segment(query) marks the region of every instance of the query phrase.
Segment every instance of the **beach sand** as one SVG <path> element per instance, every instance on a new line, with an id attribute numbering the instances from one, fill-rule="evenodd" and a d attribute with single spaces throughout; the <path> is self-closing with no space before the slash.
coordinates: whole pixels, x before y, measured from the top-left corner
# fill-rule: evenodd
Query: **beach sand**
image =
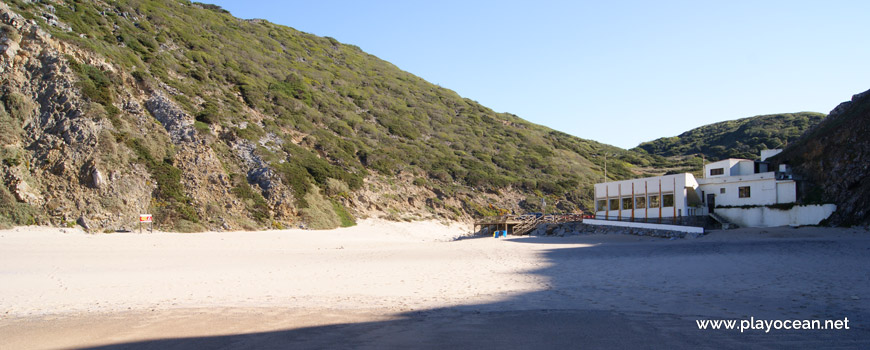
<path id="1" fill-rule="evenodd" d="M 567 237 L 460 238 L 471 226 L 433 222 L 400 223 L 365 219 L 355 227 L 325 231 L 293 230 L 250 232 L 87 234 L 74 229 L 23 227 L 0 232 L 0 349 L 91 347 L 122 348 L 387 348 L 498 347 L 504 348 L 619 347 L 743 347 L 750 345 L 774 348 L 843 346 L 870 347 L 870 234 L 865 229 L 793 228 L 743 229 L 715 232 L 697 239 L 671 240 L 623 235 L 586 235 Z M 696 319 L 850 319 L 851 330 L 792 330 L 754 331 L 697 330 Z"/>

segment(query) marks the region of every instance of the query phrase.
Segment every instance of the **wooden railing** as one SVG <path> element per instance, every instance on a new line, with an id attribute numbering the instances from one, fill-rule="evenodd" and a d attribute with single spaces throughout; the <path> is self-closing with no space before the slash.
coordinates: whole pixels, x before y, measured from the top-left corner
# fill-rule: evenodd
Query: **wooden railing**
<path id="1" fill-rule="evenodd" d="M 535 229 L 538 225 L 542 224 L 557 223 L 582 221 L 582 215 L 574 214 L 549 214 L 545 215 L 533 214 L 525 214 L 521 215 L 513 215 L 491 216 L 483 217 L 475 221 L 475 226 L 500 225 L 511 226 L 513 235 L 523 235 Z"/>

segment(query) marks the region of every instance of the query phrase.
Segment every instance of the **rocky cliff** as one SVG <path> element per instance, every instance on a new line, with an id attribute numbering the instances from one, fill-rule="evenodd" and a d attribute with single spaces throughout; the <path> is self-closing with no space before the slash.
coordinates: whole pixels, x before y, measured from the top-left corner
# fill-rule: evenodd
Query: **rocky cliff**
<path id="1" fill-rule="evenodd" d="M 59 225 L 72 225 L 77 222 L 86 227 L 107 226 L 129 220 L 150 205 L 150 194 L 154 186 L 145 167 L 137 163 L 111 168 L 104 166 L 110 158 L 130 157 L 124 149 L 117 149 L 103 106 L 86 101 L 76 87 L 75 74 L 67 62 L 72 59 L 112 72 L 114 68 L 102 59 L 73 48 L 55 40 L 35 22 L 10 11 L 6 4 L 0 3 L 0 20 L 4 24 L 0 47 L 0 75 L 2 79 L 3 107 L 0 111 L 3 155 L 2 180 L 10 194 L 22 205 L 36 209 L 26 219 L 35 223 L 53 223 Z M 130 93 L 117 102 L 141 117 L 135 121 L 143 125 L 142 132 L 146 133 L 156 128 L 144 116 L 138 100 Z M 27 210 L 8 210 L 13 205 L 7 201 L 4 205 L 7 216 L 21 215 Z"/>
<path id="2" fill-rule="evenodd" d="M 789 164 L 797 176 L 809 181 L 811 185 L 802 187 L 801 200 L 808 202 L 833 202 L 839 207 L 831 218 L 831 223 L 837 225 L 870 225 L 870 90 L 853 96 L 851 100 L 840 104 L 818 125 L 808 131 L 797 142 L 793 143 L 772 161 Z"/>

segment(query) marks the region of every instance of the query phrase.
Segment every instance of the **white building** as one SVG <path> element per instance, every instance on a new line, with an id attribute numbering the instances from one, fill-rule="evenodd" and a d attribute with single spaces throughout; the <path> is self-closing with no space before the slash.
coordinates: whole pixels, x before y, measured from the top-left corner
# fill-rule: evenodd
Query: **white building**
<path id="1" fill-rule="evenodd" d="M 666 218 L 701 215 L 695 211 L 701 208 L 701 200 L 696 189 L 700 186 L 691 173 L 679 174 L 595 184 L 595 205 L 596 217 L 600 218 L 620 220 L 625 219 Z"/>
<path id="2" fill-rule="evenodd" d="M 767 164 L 744 159 L 726 159 L 705 165 L 704 170 L 705 178 L 698 180 L 699 186 L 698 191 L 708 211 L 714 211 L 717 205 L 734 207 L 745 206 L 759 206 L 777 204 L 794 203 L 796 199 L 796 182 L 786 175 L 777 178 L 777 173 L 773 171 L 767 171 Z"/>
<path id="3" fill-rule="evenodd" d="M 782 150 L 762 150 L 762 162 L 743 159 L 727 159 L 704 165 L 704 178 L 698 179 L 688 173 L 602 183 L 594 184 L 596 218 L 608 220 L 631 220 L 650 221 L 650 219 L 661 219 L 673 220 L 696 216 L 704 216 L 716 211 L 716 207 L 751 209 L 777 204 L 787 204 L 796 202 L 796 183 L 788 174 L 769 171 L 768 164 L 763 161 Z M 746 222 L 734 217 L 733 222 L 742 222 L 745 227 Z M 805 223 L 796 224 L 816 224 L 819 222 Z M 738 212 L 723 210 L 719 210 L 723 212 Z"/>

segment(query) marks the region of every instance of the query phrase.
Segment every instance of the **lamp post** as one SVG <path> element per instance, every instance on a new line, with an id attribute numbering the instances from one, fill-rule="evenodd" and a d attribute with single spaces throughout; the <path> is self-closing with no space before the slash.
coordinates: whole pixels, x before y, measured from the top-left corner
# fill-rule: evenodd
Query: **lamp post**
<path id="1" fill-rule="evenodd" d="M 604 181 L 606 184 L 608 180 L 607 173 L 607 158 L 608 154 L 606 153 L 603 154 L 604 164 Z M 596 157 L 597 159 L 597 156 L 593 156 Z"/>

